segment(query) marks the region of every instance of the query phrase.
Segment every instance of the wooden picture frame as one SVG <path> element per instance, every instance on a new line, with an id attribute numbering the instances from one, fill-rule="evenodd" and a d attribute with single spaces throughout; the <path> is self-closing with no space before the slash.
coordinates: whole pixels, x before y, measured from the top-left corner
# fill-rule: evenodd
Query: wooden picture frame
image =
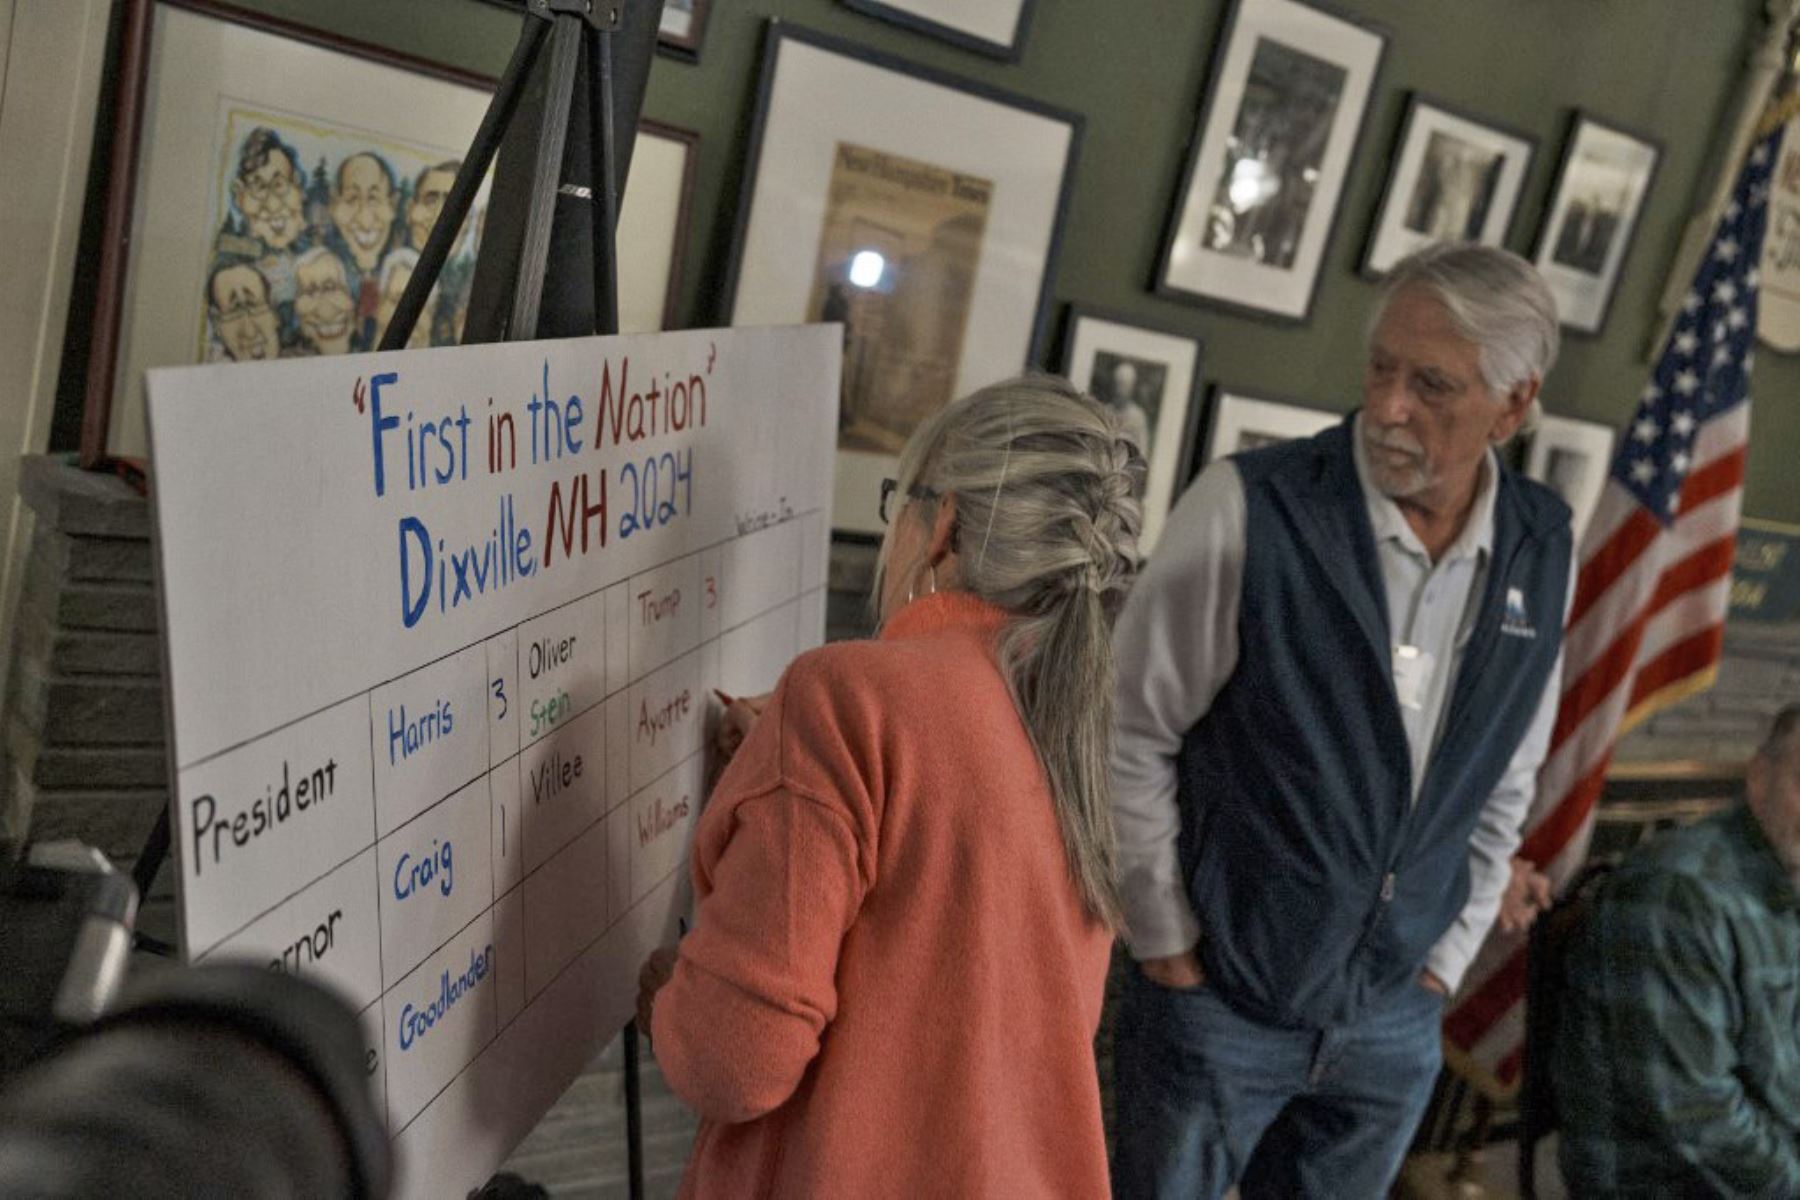
<path id="1" fill-rule="evenodd" d="M 726 282 L 726 322 L 737 326 L 837 320 L 846 326 L 845 383 L 833 528 L 850 533 L 879 534 L 878 482 L 893 474 L 899 448 L 918 421 L 949 400 L 1032 367 L 1043 359 L 1054 276 L 1083 125 L 1080 115 L 802 28 L 771 21 L 765 40 L 763 64 Z"/>
<path id="2" fill-rule="evenodd" d="M 1661 142 L 1577 109 L 1562 151 L 1552 195 L 1544 211 L 1533 253 L 1534 262 L 1555 295 L 1562 324 L 1572 334 L 1595 336 L 1604 328 L 1662 158 Z"/>
<path id="3" fill-rule="evenodd" d="M 1516 215 L 1537 147 L 1535 138 L 1416 91 L 1409 97 L 1383 189 L 1364 249 L 1360 270 L 1365 278 L 1382 279 L 1399 259 L 1440 239 L 1503 247 Z"/>
<path id="4" fill-rule="evenodd" d="M 846 7 L 909 30 L 1003 62 L 1016 63 L 1022 58 L 1023 47 L 1037 0 L 841 0 Z"/>
<path id="5" fill-rule="evenodd" d="M 495 80 L 215 0 L 133 0 L 121 57 L 120 97 L 83 410 L 82 458 L 89 466 L 111 455 L 141 456 L 145 449 L 140 388 L 144 370 L 205 360 L 370 350 L 390 304 L 437 210 L 418 201 L 445 189 L 487 106 Z M 621 216 L 621 294 L 648 298 L 622 304 L 622 329 L 642 331 L 674 324 L 698 157 L 697 133 L 645 120 L 630 178 L 661 198 L 639 200 L 629 185 Z M 479 231 L 474 213 L 414 337 L 417 344 L 452 344 L 459 336 L 456 314 L 443 306 L 453 287 L 466 287 Z M 333 215 L 339 195 L 350 209 L 349 164 L 358 158 L 382 199 L 357 209 L 350 222 L 368 221 L 371 245 L 360 254 L 351 244 L 361 230 Z"/>
<path id="6" fill-rule="evenodd" d="M 1343 194 L 1365 127 L 1389 37 L 1383 31 L 1302 0 L 1235 0 L 1216 51 L 1205 101 L 1189 142 L 1179 185 L 1157 259 L 1151 290 L 1165 298 L 1219 307 L 1245 316 L 1296 324 L 1309 320 L 1317 286 L 1341 214 Z M 1251 144 L 1261 147 L 1254 155 L 1233 149 Z"/>
<path id="7" fill-rule="evenodd" d="M 1200 421 L 1204 348 L 1201 339 L 1184 330 L 1074 303 L 1069 308 L 1059 371 L 1079 388 L 1122 413 L 1128 434 L 1138 445 L 1147 464 L 1143 529 L 1139 539 L 1139 553 L 1146 556 L 1152 552 L 1166 517 L 1188 481 Z"/>

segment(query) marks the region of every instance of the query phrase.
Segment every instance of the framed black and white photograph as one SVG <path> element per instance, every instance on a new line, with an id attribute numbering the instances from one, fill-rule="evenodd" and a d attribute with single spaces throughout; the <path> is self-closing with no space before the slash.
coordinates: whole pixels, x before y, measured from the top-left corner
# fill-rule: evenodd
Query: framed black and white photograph
<path id="1" fill-rule="evenodd" d="M 1158 295 L 1226 306 L 1254 314 L 1297 322 L 1306 320 L 1386 45 L 1385 34 L 1297 0 L 1236 0 L 1215 60 L 1208 97 L 1190 146 L 1153 286 Z"/>
<path id="2" fill-rule="evenodd" d="M 1362 270 L 1371 277 L 1383 276 L 1403 257 L 1434 242 L 1453 241 L 1502 246 L 1515 213 L 1535 150 L 1533 138 L 1453 109 L 1433 98 L 1411 95 L 1383 195 L 1365 252 Z"/>
<path id="3" fill-rule="evenodd" d="M 658 35 L 659 46 L 676 58 L 697 61 L 712 0 L 664 0 Z"/>
<path id="4" fill-rule="evenodd" d="M 847 7 L 972 51 L 1009 62 L 1019 61 L 1035 0 L 841 0 Z"/>
<path id="5" fill-rule="evenodd" d="M 1079 116 L 782 23 L 770 24 L 726 292 L 733 325 L 839 322 L 846 328 L 834 527 L 845 532 L 879 533 L 879 487 L 916 424 L 955 398 L 1040 362 L 1047 332 L 1050 286 L 1081 127 Z"/>
<path id="6" fill-rule="evenodd" d="M 1604 325 L 1647 196 L 1655 178 L 1661 154 L 1659 143 L 1584 113 L 1577 113 L 1536 245 L 1535 263 L 1557 298 L 1562 324 L 1577 332 L 1597 335 Z"/>
<path id="7" fill-rule="evenodd" d="M 1342 422 L 1345 415 L 1220 386 L 1214 386 L 1208 407 L 1208 428 L 1199 467 L 1204 467 L 1218 459 L 1299 438 L 1310 437 Z"/>
<path id="8" fill-rule="evenodd" d="M 1550 415 L 1544 415 L 1531 439 L 1525 462 L 1525 476 L 1548 486 L 1570 505 L 1573 512 L 1572 527 L 1578 543 L 1602 495 L 1612 460 L 1615 432 L 1610 425 Z"/>
<path id="9" fill-rule="evenodd" d="M 1201 413 L 1198 398 L 1203 349 L 1198 338 L 1174 330 L 1151 327 L 1134 319 L 1071 305 L 1061 368 L 1066 377 L 1120 414 L 1128 437 L 1138 445 L 1149 465 L 1144 498 L 1145 523 L 1138 547 L 1146 556 L 1154 546 L 1167 513 L 1187 482 Z"/>

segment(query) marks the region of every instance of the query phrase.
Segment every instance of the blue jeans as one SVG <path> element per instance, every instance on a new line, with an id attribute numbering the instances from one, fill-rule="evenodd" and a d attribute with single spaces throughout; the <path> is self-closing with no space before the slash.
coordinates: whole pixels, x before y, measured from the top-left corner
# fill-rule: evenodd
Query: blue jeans
<path id="1" fill-rule="evenodd" d="M 1244 1200 L 1303 1197 L 1361 1200 L 1386 1196 L 1432 1092 L 1441 1064 L 1442 998 L 1415 984 L 1351 1026 L 1316 1032 L 1263 1026 L 1236 1013 L 1209 987 L 1179 992 L 1154 984 L 1133 964 L 1128 971 L 1117 1022 L 1115 1049 L 1117 1120 L 1113 1186 L 1119 1200 L 1217 1200 L 1235 1182 Z"/>

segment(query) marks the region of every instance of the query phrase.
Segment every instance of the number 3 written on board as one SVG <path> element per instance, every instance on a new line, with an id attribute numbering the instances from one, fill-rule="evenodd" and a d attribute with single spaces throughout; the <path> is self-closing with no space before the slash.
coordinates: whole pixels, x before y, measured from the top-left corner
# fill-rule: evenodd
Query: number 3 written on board
<path id="1" fill-rule="evenodd" d="M 504 678 L 497 678 L 492 681 L 492 690 L 495 697 L 500 703 L 500 711 L 495 715 L 495 720 L 505 720 L 508 710 L 508 701 L 504 691 Z"/>

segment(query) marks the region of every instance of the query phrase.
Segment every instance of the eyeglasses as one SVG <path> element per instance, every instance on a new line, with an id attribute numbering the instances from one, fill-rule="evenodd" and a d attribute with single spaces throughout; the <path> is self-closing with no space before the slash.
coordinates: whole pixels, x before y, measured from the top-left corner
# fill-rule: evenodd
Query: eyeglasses
<path id="1" fill-rule="evenodd" d="M 885 525 L 890 521 L 890 501 L 899 489 L 898 482 L 891 478 L 884 478 L 881 483 L 879 513 L 881 522 Z M 925 501 L 935 501 L 941 497 L 941 492 L 923 484 L 915 483 L 907 489 L 907 494 L 910 499 Z"/>

